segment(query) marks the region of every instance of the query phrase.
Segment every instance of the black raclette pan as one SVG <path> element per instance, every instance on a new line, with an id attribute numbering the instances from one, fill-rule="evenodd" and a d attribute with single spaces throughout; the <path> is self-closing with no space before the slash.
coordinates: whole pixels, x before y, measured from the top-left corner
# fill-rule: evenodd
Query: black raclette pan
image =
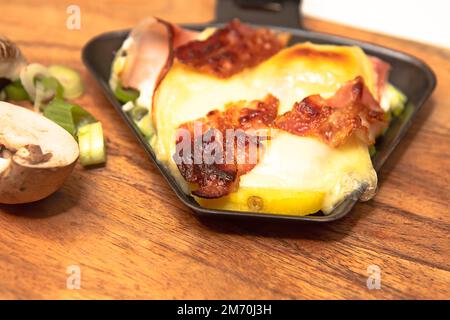
<path id="1" fill-rule="evenodd" d="M 368 54 L 378 57 L 391 64 L 390 82 L 404 92 L 408 98 L 408 104 L 403 113 L 392 121 L 386 133 L 376 143 L 377 154 L 372 158 L 374 168 L 378 171 L 405 134 L 419 110 L 430 96 L 436 85 L 435 75 L 425 63 L 409 55 L 376 45 L 332 35 L 309 31 L 304 29 L 300 17 L 300 1 L 294 1 L 290 0 L 281 2 L 260 0 L 253 1 L 219 0 L 216 6 L 216 22 L 198 25 L 184 25 L 184 27 L 196 30 L 202 30 L 207 27 L 220 26 L 234 18 L 238 18 L 243 22 L 266 27 L 279 31 L 288 32 L 292 35 L 290 44 L 308 41 L 316 43 L 342 45 L 355 45 L 360 47 Z M 122 109 L 122 105 L 116 98 L 108 84 L 112 62 L 114 55 L 128 35 L 129 30 L 104 33 L 95 37 L 87 43 L 83 49 L 82 56 L 83 62 L 100 85 L 108 99 L 130 128 L 153 161 L 179 198 L 184 204 L 200 215 L 276 219 L 318 222 L 327 222 L 339 219 L 347 214 L 357 202 L 358 194 L 349 197 L 335 208 L 330 214 L 326 215 L 319 213 L 307 216 L 297 216 L 251 212 L 241 212 L 209 209 L 202 207 L 190 196 L 185 194 L 165 166 L 158 162 L 151 147 L 144 138 L 132 120 Z"/>

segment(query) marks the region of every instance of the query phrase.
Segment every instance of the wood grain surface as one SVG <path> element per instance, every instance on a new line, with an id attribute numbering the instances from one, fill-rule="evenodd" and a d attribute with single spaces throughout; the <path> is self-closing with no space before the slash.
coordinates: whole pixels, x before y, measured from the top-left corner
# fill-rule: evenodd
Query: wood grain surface
<path id="1" fill-rule="evenodd" d="M 0 298 L 13 299 L 88 298 L 271 298 L 292 299 L 315 298 L 450 298 L 450 217 L 449 213 L 450 169 L 450 51 L 444 49 L 379 35 L 307 18 L 306 26 L 311 29 L 353 37 L 410 53 L 426 61 L 437 74 L 438 86 L 401 143 L 389 159 L 380 174 L 379 192 L 372 201 L 357 204 L 349 215 L 342 220 L 327 224 L 281 223 L 198 218 L 179 201 L 100 90 L 81 62 L 81 48 L 92 37 L 102 32 L 132 27 L 142 18 L 153 14 L 177 23 L 205 22 L 213 19 L 215 1 L 149 1 L 75 1 L 81 7 L 81 30 L 66 29 L 66 7 L 74 1 L 15 1 L 0 2 L 0 32 L 18 43 L 29 61 L 70 66 L 80 71 L 86 84 L 86 94 L 77 101 L 102 121 L 107 139 L 108 161 L 104 168 L 85 170 L 79 165 L 61 190 L 47 199 L 36 203 L 17 206 L 0 205 Z M 381 270 L 381 290 L 369 290 L 366 285 L 369 265 L 378 265 Z M 81 289 L 68 289 L 66 284 L 68 276 L 67 267 L 78 265 L 81 271 Z"/>

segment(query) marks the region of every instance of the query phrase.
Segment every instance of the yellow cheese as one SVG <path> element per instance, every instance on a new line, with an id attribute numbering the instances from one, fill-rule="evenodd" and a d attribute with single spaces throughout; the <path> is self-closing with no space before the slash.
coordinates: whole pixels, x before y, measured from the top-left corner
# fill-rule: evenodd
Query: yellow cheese
<path id="1" fill-rule="evenodd" d="M 252 188 L 240 187 L 238 191 L 221 198 L 215 199 L 207 199 L 195 197 L 196 201 L 202 206 L 208 208 L 235 211 L 247 211 L 265 213 L 292 215 L 305 215 L 314 213 L 321 210 L 323 201 L 325 195 L 323 192 L 307 191 L 300 191 L 270 188 Z"/>
<path id="2" fill-rule="evenodd" d="M 347 196 L 361 187 L 369 187 L 366 191 L 367 195 L 373 192 L 377 182 L 377 177 L 367 150 L 367 146 L 355 139 L 338 148 L 332 148 L 316 139 L 296 136 L 280 130 L 266 146 L 263 158 L 251 171 L 241 177 L 238 191 L 222 199 L 216 200 L 198 200 L 203 206 L 231 210 L 254 211 L 302 215 L 309 214 L 322 210 L 326 213 L 330 211 Z M 252 199 L 256 201 L 259 205 L 253 205 Z"/>

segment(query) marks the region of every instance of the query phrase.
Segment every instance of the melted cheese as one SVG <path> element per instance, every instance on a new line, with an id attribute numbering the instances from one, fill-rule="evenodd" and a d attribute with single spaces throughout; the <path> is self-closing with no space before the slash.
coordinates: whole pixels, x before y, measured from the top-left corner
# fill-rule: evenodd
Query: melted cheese
<path id="1" fill-rule="evenodd" d="M 254 68 L 246 70 L 226 79 L 222 79 L 206 74 L 198 72 L 176 61 L 160 85 L 155 95 L 155 101 L 153 113 L 155 126 L 159 136 L 157 150 L 159 158 L 166 159 L 173 153 L 174 130 L 182 123 L 204 117 L 210 110 L 217 109 L 222 110 L 229 101 L 262 99 L 269 92 L 280 100 L 280 114 L 290 110 L 294 103 L 312 94 L 320 94 L 325 97 L 332 96 L 343 83 L 362 75 L 370 90 L 374 90 L 374 76 L 371 62 L 360 48 L 339 46 L 319 45 L 304 43 L 287 48 L 258 66 Z"/>
<path id="2" fill-rule="evenodd" d="M 322 210 L 328 213 L 344 198 L 360 188 L 369 187 L 365 190 L 367 194 L 373 192 L 377 182 L 377 177 L 372 165 L 366 146 L 358 141 L 353 140 L 338 148 L 332 148 L 316 139 L 305 137 L 299 137 L 286 132 L 279 132 L 267 145 L 262 161 L 252 170 L 241 177 L 239 191 L 219 200 L 196 199 L 204 206 L 233 210 L 255 211 L 302 215 L 309 214 Z"/>
<path id="3" fill-rule="evenodd" d="M 213 109 L 223 110 L 225 105 L 232 101 L 261 99 L 270 92 L 280 100 L 280 114 L 290 110 L 294 103 L 312 94 L 320 94 L 325 97 L 330 96 L 343 84 L 359 75 L 363 77 L 369 89 L 374 92 L 374 73 L 370 61 L 361 49 L 357 47 L 318 45 L 304 42 L 283 50 L 273 57 L 254 68 L 245 70 L 227 79 L 220 79 L 210 75 L 200 73 L 176 61 L 160 85 L 156 93 L 152 114 L 157 133 L 152 142 L 157 158 L 167 166 L 178 181 L 189 193 L 189 187 L 180 174 L 172 158 L 175 151 L 175 130 L 182 123 L 203 117 Z M 200 204 L 209 207 L 233 210 L 254 211 L 260 207 L 259 211 L 302 215 L 312 213 L 321 209 L 327 212 L 351 193 L 364 186 L 373 191 L 376 185 L 376 175 L 371 163 L 367 147 L 361 143 L 354 141 L 335 149 L 315 139 L 295 136 L 285 132 L 281 132 L 267 145 L 264 157 L 253 170 L 241 177 L 240 186 L 237 192 L 219 200 L 198 200 Z"/>

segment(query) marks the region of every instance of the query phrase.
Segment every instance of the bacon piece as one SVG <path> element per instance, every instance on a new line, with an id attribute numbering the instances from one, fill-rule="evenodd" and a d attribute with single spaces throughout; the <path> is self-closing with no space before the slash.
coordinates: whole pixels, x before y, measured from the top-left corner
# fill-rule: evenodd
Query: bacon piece
<path id="1" fill-rule="evenodd" d="M 270 138 L 268 132 L 262 130 L 270 128 L 276 118 L 279 102 L 275 97 L 268 95 L 263 101 L 257 100 L 249 102 L 241 101 L 227 106 L 224 112 L 213 110 L 204 118 L 181 125 L 177 133 L 177 149 L 174 158 L 180 172 L 186 181 L 197 185 L 199 187 L 192 193 L 198 197 L 210 198 L 217 198 L 228 194 L 237 188 L 240 176 L 252 170 L 258 162 L 263 150 L 262 141 Z"/>
<path id="2" fill-rule="evenodd" d="M 186 64 L 202 72 L 209 73 L 221 78 L 227 78 L 241 71 L 246 68 L 255 66 L 274 55 L 286 45 L 289 39 L 288 35 L 284 33 L 278 34 L 269 29 L 263 28 L 254 29 L 247 25 L 241 23 L 235 19 L 206 39 L 202 41 L 192 41 L 176 49 L 175 54 L 176 58 L 182 63 Z"/>
<path id="3" fill-rule="evenodd" d="M 121 85 L 125 88 L 141 89 L 144 84 L 146 88 L 145 91 L 152 95 L 160 82 L 168 71 L 172 64 L 173 60 L 173 49 L 190 41 L 196 38 L 199 33 L 184 29 L 163 20 L 156 18 L 151 18 L 142 21 L 139 25 L 132 30 L 129 37 L 132 41 L 131 46 L 123 53 L 127 56 L 124 68 L 120 75 Z"/>
<path id="4" fill-rule="evenodd" d="M 377 135 L 386 127 L 387 123 L 385 114 L 364 83 L 362 77 L 357 77 L 340 88 L 332 97 L 325 99 L 318 95 L 312 95 L 295 104 L 292 110 L 278 117 L 275 123 L 276 127 L 300 136 L 315 136 L 331 146 L 336 147 L 343 144 L 354 132 L 358 138 L 368 144 L 373 144 Z"/>

